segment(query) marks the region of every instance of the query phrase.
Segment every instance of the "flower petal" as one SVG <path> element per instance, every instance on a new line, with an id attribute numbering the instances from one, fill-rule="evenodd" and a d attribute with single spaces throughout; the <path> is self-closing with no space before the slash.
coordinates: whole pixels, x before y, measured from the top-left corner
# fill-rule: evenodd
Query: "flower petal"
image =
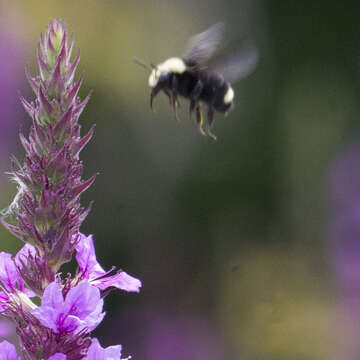
<path id="1" fill-rule="evenodd" d="M 47 286 L 44 292 L 42 299 L 42 306 L 46 306 L 50 307 L 54 309 L 59 309 L 64 307 L 64 300 L 60 286 L 55 282 L 53 282 Z"/>
<path id="2" fill-rule="evenodd" d="M 0 313 L 6 311 L 8 307 L 7 305 L 10 300 L 8 296 L 5 292 L 1 291 L 0 292 Z"/>
<path id="3" fill-rule="evenodd" d="M 42 299 L 42 305 L 32 311 L 32 314 L 37 317 L 40 322 L 45 326 L 51 329 L 57 334 L 61 328 L 59 319 L 60 315 L 64 313 L 65 306 L 63 297 L 62 292 L 59 286 L 55 281 L 47 286 L 44 292 Z"/>
<path id="4" fill-rule="evenodd" d="M 18 289 L 23 292 L 24 286 L 23 281 L 20 275 L 12 258 L 11 254 L 4 252 L 0 252 L 0 279 L 2 283 L 6 286 L 7 290 L 13 293 Z"/>
<path id="5" fill-rule="evenodd" d="M 120 271 L 114 275 L 108 276 L 104 276 L 106 272 L 97 261 L 96 256 L 93 239 L 92 235 L 86 236 L 84 234 L 78 233 L 81 237 L 75 248 L 77 252 L 76 257 L 81 273 L 82 277 L 89 280 L 92 284 L 102 290 L 104 290 L 109 287 L 113 287 L 130 292 L 139 292 L 141 287 L 141 281 L 131 276 L 124 271 Z"/>
<path id="6" fill-rule="evenodd" d="M 66 360 L 66 355 L 65 355 L 61 353 L 57 353 L 53 355 L 48 358 L 48 360 Z"/>
<path id="7" fill-rule="evenodd" d="M 63 321 L 58 323 L 58 332 L 78 332 L 84 329 L 86 326 L 85 322 L 78 318 L 78 317 L 71 315 L 69 315 L 65 317 Z"/>
<path id="8" fill-rule="evenodd" d="M 88 279 L 92 277 L 96 277 L 100 276 L 106 272 L 97 261 L 96 256 L 93 239 L 92 235 L 87 236 L 87 237 L 83 234 L 79 233 L 81 237 L 75 248 L 77 253 L 76 255 L 76 259 L 79 265 L 79 267 L 82 273 L 82 277 Z"/>
<path id="9" fill-rule="evenodd" d="M 14 345 L 6 341 L 2 341 L 0 344 L 0 360 L 16 360 L 20 359 L 17 355 L 16 349 Z"/>
<path id="10" fill-rule="evenodd" d="M 83 360 L 121 360 L 121 349 L 122 349 L 121 345 L 111 346 L 105 349 L 101 347 L 100 343 L 99 343 L 98 339 L 94 338 L 88 350 L 87 357 Z"/>
<path id="11" fill-rule="evenodd" d="M 36 248 L 32 245 L 28 243 L 23 246 L 15 256 L 14 262 L 17 267 L 20 271 L 21 272 L 22 268 L 28 264 L 28 261 L 29 257 L 35 258 L 36 254 Z M 27 296 L 32 297 L 36 296 L 36 294 L 31 290 L 25 287 L 23 291 Z"/>
<path id="12" fill-rule="evenodd" d="M 34 257 L 36 254 L 36 248 L 32 245 L 28 243 L 27 243 L 19 250 L 15 257 L 15 264 L 20 267 L 22 262 L 24 262 L 26 265 L 28 256 L 30 255 Z"/>
<path id="13" fill-rule="evenodd" d="M 78 285 L 70 290 L 67 295 L 65 301 L 65 312 L 69 314 L 77 317 L 83 321 L 83 325 L 82 328 L 87 327 L 90 331 L 94 329 L 102 320 L 105 314 L 102 313 L 103 305 L 103 299 L 101 299 L 100 292 L 97 288 L 91 285 L 87 282 L 83 282 Z"/>
<path id="14" fill-rule="evenodd" d="M 130 275 L 123 271 L 120 271 L 114 275 L 106 277 L 92 281 L 92 283 L 100 289 L 104 290 L 109 287 L 115 287 L 122 290 L 130 292 L 139 292 L 142 285 L 140 280 Z"/>
<path id="15" fill-rule="evenodd" d="M 42 305 L 31 312 L 36 316 L 43 325 L 51 329 L 56 333 L 61 333 L 67 331 L 71 331 L 78 332 L 84 329 L 91 331 L 98 326 L 106 313 L 102 313 L 103 305 L 103 300 L 100 296 L 100 291 L 96 287 L 92 286 L 87 282 L 83 282 L 71 289 L 66 296 L 64 301 L 62 291 L 57 283 L 53 281 L 45 290 L 42 300 Z"/>

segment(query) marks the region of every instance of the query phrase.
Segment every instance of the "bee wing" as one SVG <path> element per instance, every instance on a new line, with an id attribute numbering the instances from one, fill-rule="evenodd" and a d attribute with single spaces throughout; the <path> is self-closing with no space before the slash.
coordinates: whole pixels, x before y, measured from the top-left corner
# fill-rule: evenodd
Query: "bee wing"
<path id="1" fill-rule="evenodd" d="M 222 22 L 220 22 L 213 25 L 206 30 L 190 38 L 188 42 L 183 56 L 184 60 L 190 63 L 194 63 L 199 67 L 207 61 L 213 55 L 221 41 L 224 25 Z"/>
<path id="2" fill-rule="evenodd" d="M 208 65 L 208 71 L 214 72 L 222 74 L 225 79 L 231 83 L 246 77 L 254 71 L 258 62 L 259 58 L 259 53 L 257 48 L 251 44 L 240 50 L 228 56 L 222 54 L 219 58 L 213 59 Z M 233 52 L 233 48 L 228 51 Z"/>

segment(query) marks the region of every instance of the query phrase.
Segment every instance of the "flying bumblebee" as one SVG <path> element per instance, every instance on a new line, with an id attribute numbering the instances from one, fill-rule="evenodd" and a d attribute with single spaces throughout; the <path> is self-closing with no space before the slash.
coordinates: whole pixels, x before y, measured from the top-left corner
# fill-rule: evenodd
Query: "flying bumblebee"
<path id="1" fill-rule="evenodd" d="M 135 59 L 138 64 L 147 68 L 151 71 L 148 82 L 151 89 L 150 106 L 153 110 L 153 101 L 159 92 L 163 91 L 168 97 L 175 114 L 176 119 L 178 119 L 177 109 L 179 105 L 178 97 L 180 96 L 190 100 L 189 116 L 195 111 L 197 124 L 201 135 L 217 138 L 211 131 L 215 112 L 223 113 L 225 117 L 233 107 L 235 93 L 230 83 L 246 76 L 254 70 L 258 57 L 257 49 L 253 46 L 248 46 L 238 52 L 234 52 L 234 48 L 230 48 L 230 55 L 226 57 L 226 51 L 216 56 L 216 50 L 222 39 L 223 23 L 217 23 L 205 31 L 194 36 L 188 41 L 185 52 L 182 57 L 172 57 L 157 65 L 150 68 L 140 61 Z M 207 121 L 204 131 L 203 127 L 202 104 L 207 105 Z"/>

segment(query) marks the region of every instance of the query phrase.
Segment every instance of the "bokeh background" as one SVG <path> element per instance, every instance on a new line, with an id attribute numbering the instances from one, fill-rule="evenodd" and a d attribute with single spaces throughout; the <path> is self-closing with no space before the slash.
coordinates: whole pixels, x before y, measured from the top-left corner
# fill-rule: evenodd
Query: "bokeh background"
<path id="1" fill-rule="evenodd" d="M 242 360 L 286 360 L 334 359 L 353 360 L 360 358 L 360 26 L 360 5 L 357 1 L 227 0 L 220 1 L 128 0 L 22 0 L 0 1 L 0 208 L 7 206 L 16 192 L 6 175 L 10 154 L 23 157 L 17 135 L 20 128 L 27 130 L 29 121 L 18 100 L 19 93 L 32 98 L 23 70 L 28 63 L 32 73 L 36 73 L 35 50 L 40 34 L 52 18 L 60 18 L 66 22 L 83 54 L 79 68 L 86 75 L 81 97 L 93 90 L 93 96 L 82 116 L 83 132 L 96 122 L 96 136 L 83 153 L 86 176 L 99 172 L 96 183 L 83 198 L 84 205 L 95 199 L 95 206 L 82 228 L 83 233 L 94 234 L 99 259 L 106 269 L 114 264 L 142 280 L 143 288 L 140 294 L 111 293 L 106 302 L 107 318 L 95 333 L 104 345 L 123 343 L 125 353 L 139 360 Z M 187 39 L 219 20 L 226 22 L 226 41 L 246 36 L 259 47 L 260 60 L 255 73 L 235 85 L 236 107 L 228 118 L 217 117 L 214 131 L 218 137 L 217 143 L 199 135 L 193 122 L 188 119 L 186 102 L 182 101 L 181 122 L 177 123 L 164 96 L 157 98 L 155 115 L 150 111 L 146 72 L 131 62 L 134 55 L 149 63 L 158 63 L 170 56 L 181 54 Z M 1 228 L 1 250 L 14 251 L 22 245 Z"/>

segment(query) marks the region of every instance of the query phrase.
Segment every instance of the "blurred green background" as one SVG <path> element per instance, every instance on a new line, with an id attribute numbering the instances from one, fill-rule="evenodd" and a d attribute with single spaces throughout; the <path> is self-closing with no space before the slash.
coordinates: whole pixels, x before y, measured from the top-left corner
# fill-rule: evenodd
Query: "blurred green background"
<path id="1" fill-rule="evenodd" d="M 93 90 L 93 96 L 82 116 L 83 133 L 96 122 L 95 137 L 82 154 L 86 178 L 99 171 L 95 185 L 83 196 L 83 204 L 95 199 L 95 206 L 82 228 L 83 233 L 94 234 L 99 259 L 106 269 L 116 265 L 142 280 L 143 288 L 139 295 L 112 293 L 106 301 L 107 317 L 96 333 L 105 345 L 122 342 L 125 354 L 132 354 L 134 359 L 294 359 L 354 359 L 360 356 L 359 338 L 353 327 L 360 326 L 360 317 L 339 304 L 342 294 L 338 287 L 331 229 L 333 205 L 330 200 L 329 173 L 334 161 L 346 147 L 359 140 L 360 54 L 360 3 L 353 1 L 234 1 L 176 1 L 80 0 L 70 1 L 0 0 L 0 23 L 22 50 L 18 60 L 19 92 L 33 98 L 22 71 L 28 63 L 32 73 L 36 73 L 35 52 L 40 33 L 44 31 L 49 20 L 59 18 L 66 22 L 82 55 L 79 70 L 86 75 L 81 97 Z M 180 55 L 188 38 L 220 20 L 226 22 L 226 40 L 247 35 L 259 47 L 260 61 L 254 74 L 235 84 L 236 108 L 226 119 L 217 115 L 214 131 L 218 138 L 217 142 L 199 135 L 194 123 L 189 120 L 185 100 L 180 112 L 181 122 L 176 122 L 165 96 L 158 96 L 155 115 L 149 108 L 148 74 L 131 61 L 136 56 L 148 63 L 158 63 L 170 56 Z M 28 128 L 29 121 L 19 103 L 12 144 L 2 158 L 12 153 L 23 156 L 16 134 L 18 128 Z M 16 192 L 3 173 L 1 177 L 1 208 L 9 203 Z M 2 250 L 15 251 L 21 245 L 1 228 Z M 6 161 L 2 172 L 10 167 Z"/>

